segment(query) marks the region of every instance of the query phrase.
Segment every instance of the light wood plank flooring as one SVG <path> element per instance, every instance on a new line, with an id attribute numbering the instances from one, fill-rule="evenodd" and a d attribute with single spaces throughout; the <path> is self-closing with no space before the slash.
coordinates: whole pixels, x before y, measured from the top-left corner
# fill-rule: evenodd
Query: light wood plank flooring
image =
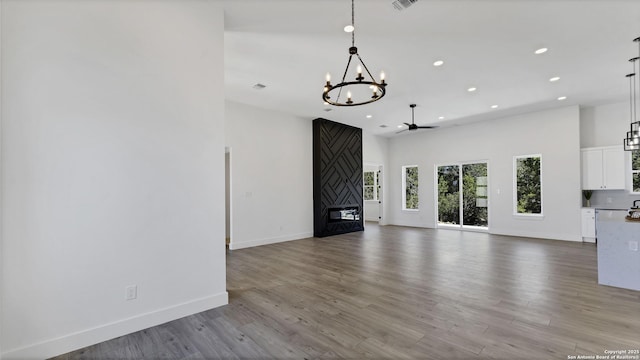
<path id="1" fill-rule="evenodd" d="M 61 356 L 56 359 L 366 359 L 567 359 L 569 355 L 604 355 L 606 350 L 640 349 L 640 292 L 597 285 L 596 245 L 492 235 L 481 233 L 409 228 L 391 226 L 381 227 L 368 223 L 364 232 L 319 239 L 307 239 L 229 252 L 227 258 L 229 305 L 188 317 Z"/>

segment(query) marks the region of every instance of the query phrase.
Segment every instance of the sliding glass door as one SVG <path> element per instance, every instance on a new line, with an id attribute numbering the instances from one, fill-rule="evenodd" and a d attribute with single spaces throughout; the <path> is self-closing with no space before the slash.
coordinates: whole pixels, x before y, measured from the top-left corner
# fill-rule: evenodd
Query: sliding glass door
<path id="1" fill-rule="evenodd" d="M 488 229 L 488 174 L 487 163 L 467 163 L 465 164 L 445 165 L 437 167 L 437 181 L 438 225 L 444 227 L 454 227 Z"/>

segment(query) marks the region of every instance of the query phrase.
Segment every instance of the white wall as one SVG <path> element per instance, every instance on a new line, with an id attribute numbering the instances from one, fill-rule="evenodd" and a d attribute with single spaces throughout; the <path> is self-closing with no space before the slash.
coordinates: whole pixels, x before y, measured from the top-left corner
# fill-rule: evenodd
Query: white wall
<path id="1" fill-rule="evenodd" d="M 603 146 L 622 145 L 623 139 L 630 126 L 630 113 L 628 100 L 627 102 L 603 105 L 592 107 L 580 107 L 580 135 L 581 147 L 596 147 Z"/>
<path id="2" fill-rule="evenodd" d="M 626 134 L 630 127 L 630 116 L 629 101 L 620 103 L 610 104 L 592 107 L 585 107 L 581 108 L 581 147 L 592 147 L 601 146 L 622 145 L 622 140 Z M 618 208 L 625 209 L 631 207 L 634 200 L 640 199 L 640 195 L 632 195 L 626 190 L 595 190 L 592 196 L 591 203 L 591 207 L 610 208 Z M 631 180 L 628 173 L 628 174 L 629 189 Z"/>
<path id="3" fill-rule="evenodd" d="M 232 184 L 231 196 L 232 208 L 232 235 L 230 249 L 237 249 L 304 238 L 313 237 L 312 160 L 312 121 L 288 114 L 254 107 L 230 101 L 226 101 L 226 143 L 231 150 Z"/>
<path id="4" fill-rule="evenodd" d="M 436 227 L 434 183 L 435 166 L 464 161 L 489 161 L 490 212 L 489 225 L 492 233 L 576 241 L 580 241 L 580 145 L 579 112 L 578 107 L 567 107 L 560 109 L 528 114 L 462 126 L 422 132 L 393 138 L 390 142 L 390 190 L 386 199 L 392 200 L 390 222 L 394 224 L 423 227 Z M 544 218 L 540 220 L 526 220 L 513 215 L 513 155 L 542 154 L 543 208 Z M 401 211 L 401 171 L 402 165 L 419 165 L 419 184 L 420 212 Z"/>
<path id="5" fill-rule="evenodd" d="M 206 1 L 2 0 L 2 214 L 2 307 L 0 319 L 2 358 L 45 358 L 227 303 L 225 285 L 224 190 L 223 13 L 216 3 Z M 125 302 L 125 286 L 138 285 L 138 299 Z"/>
<path id="6" fill-rule="evenodd" d="M 2 225 L 3 221 L 2 210 L 3 206 L 2 205 L 3 173 L 2 161 L 3 157 L 2 152 L 3 147 L 2 138 L 2 116 L 3 112 L 2 107 L 2 86 L 0 86 L 0 261 L 3 259 L 3 236 Z M 4 295 L 3 294 L 4 273 L 3 271 L 4 267 L 0 262 L 0 323 L 2 322 L 2 312 Z M 0 85 L 2 84 L 2 42 L 2 18 L 3 18 L 2 14 L 3 2 L 0 0 Z M 0 359 L 2 359 L 3 349 L 2 341 L 3 337 L 3 330 L 1 324 L 0 326 Z"/>
<path id="7" fill-rule="evenodd" d="M 386 171 L 388 163 L 389 139 L 374 135 L 363 131 L 363 166 L 365 171 L 376 171 L 382 166 L 381 188 L 382 202 L 382 207 L 375 201 L 364 201 L 365 213 L 365 220 L 370 220 L 379 221 L 379 224 L 386 225 L 387 221 L 385 214 L 388 209 L 388 202 L 385 197 L 387 189 L 387 185 L 388 172 Z M 379 214 L 383 217 L 378 220 Z"/>

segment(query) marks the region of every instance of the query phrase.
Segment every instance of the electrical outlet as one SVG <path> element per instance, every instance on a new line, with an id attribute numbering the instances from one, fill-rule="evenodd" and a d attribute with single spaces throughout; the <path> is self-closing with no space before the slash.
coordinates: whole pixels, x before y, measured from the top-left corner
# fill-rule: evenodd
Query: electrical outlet
<path id="1" fill-rule="evenodd" d="M 638 241 L 629 241 L 629 250 L 634 251 L 638 251 Z"/>
<path id="2" fill-rule="evenodd" d="M 130 285 L 132 286 L 127 286 L 126 289 L 125 300 L 133 300 L 137 298 L 137 285 Z"/>

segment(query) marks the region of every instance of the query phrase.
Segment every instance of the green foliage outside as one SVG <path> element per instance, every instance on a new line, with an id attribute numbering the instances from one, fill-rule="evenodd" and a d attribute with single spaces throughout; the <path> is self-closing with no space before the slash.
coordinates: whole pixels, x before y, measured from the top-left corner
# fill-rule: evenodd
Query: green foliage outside
<path id="1" fill-rule="evenodd" d="M 487 168 L 486 164 L 481 163 L 477 164 L 471 164 L 463 165 L 462 169 L 463 175 L 463 224 L 474 226 L 488 226 L 488 208 L 486 204 L 487 198 L 487 188 L 486 184 L 487 172 Z M 485 179 L 482 184 L 479 179 Z M 485 190 L 481 195 L 479 190 Z"/>
<path id="2" fill-rule="evenodd" d="M 528 214 L 542 214 L 542 208 L 541 186 L 540 171 L 540 157 L 528 157 L 526 158 L 519 158 L 516 160 L 517 194 L 517 213 Z"/>
<path id="3" fill-rule="evenodd" d="M 374 172 L 372 172 L 366 171 L 368 172 L 364 172 L 363 181 L 364 179 L 364 200 L 376 200 L 377 198 L 375 195 L 375 189 Z"/>
<path id="4" fill-rule="evenodd" d="M 632 152 L 632 161 L 633 187 L 633 192 L 640 192 L 640 151 L 637 150 Z"/>
<path id="5" fill-rule="evenodd" d="M 476 164 L 467 164 L 462 166 L 462 184 L 463 192 L 462 196 L 463 212 L 463 224 L 474 226 L 488 226 L 488 209 L 486 204 L 487 198 L 486 186 L 487 170 L 486 164 L 482 163 Z M 456 165 L 454 166 L 442 166 L 438 167 L 438 219 L 439 223 L 460 225 L 460 196 L 459 191 L 460 171 L 460 167 Z"/>
<path id="6" fill-rule="evenodd" d="M 418 167 L 405 167 L 405 209 L 418 209 L 419 204 L 418 193 Z"/>
<path id="7" fill-rule="evenodd" d="M 459 166 L 440 166 L 438 169 L 438 219 L 439 223 L 452 224 L 460 224 L 459 211 Z"/>

